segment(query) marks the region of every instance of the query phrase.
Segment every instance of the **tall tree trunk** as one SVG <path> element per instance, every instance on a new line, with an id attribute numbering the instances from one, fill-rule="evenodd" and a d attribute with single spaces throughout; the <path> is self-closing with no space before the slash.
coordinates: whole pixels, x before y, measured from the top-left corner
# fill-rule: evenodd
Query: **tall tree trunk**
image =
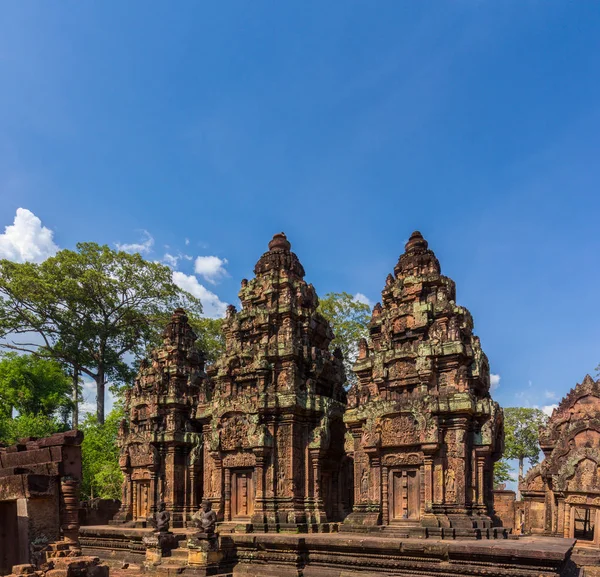
<path id="1" fill-rule="evenodd" d="M 517 485 L 517 492 L 516 499 L 520 501 L 521 499 L 520 487 L 519 486 L 520 482 L 523 477 L 524 461 L 524 457 L 519 457 L 519 471 Z"/>
<path id="2" fill-rule="evenodd" d="M 73 385 L 72 396 L 73 405 L 72 426 L 73 429 L 78 429 L 79 410 L 78 403 L 79 398 L 78 394 L 79 376 L 79 368 L 76 364 L 73 367 L 73 372 L 72 381 Z"/>
<path id="3" fill-rule="evenodd" d="M 104 424 L 105 420 L 105 376 L 104 367 L 99 364 L 95 379 L 97 391 L 97 419 L 99 424 Z"/>

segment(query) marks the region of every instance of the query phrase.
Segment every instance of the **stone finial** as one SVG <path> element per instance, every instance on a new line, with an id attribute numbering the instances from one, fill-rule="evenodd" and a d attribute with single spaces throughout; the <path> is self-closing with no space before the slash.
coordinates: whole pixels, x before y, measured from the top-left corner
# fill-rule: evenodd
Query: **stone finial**
<path id="1" fill-rule="evenodd" d="M 290 251 L 291 247 L 291 243 L 287 239 L 285 233 L 281 232 L 274 235 L 272 240 L 268 243 L 269 251 L 281 250 L 286 251 Z"/>
<path id="2" fill-rule="evenodd" d="M 595 383 L 595 382 L 592 377 L 588 374 L 587 373 L 584 379 L 583 378 L 582 385 L 585 386 L 592 387 Z"/>
<path id="3" fill-rule="evenodd" d="M 424 250 L 428 249 L 428 242 L 423 238 L 422 234 L 418 231 L 414 231 L 411 235 L 408 241 L 405 246 L 405 251 L 407 252 L 419 249 Z"/>
<path id="4" fill-rule="evenodd" d="M 372 314 L 372 318 L 375 318 L 380 316 L 382 312 L 382 306 L 380 302 L 378 302 L 373 308 Z"/>

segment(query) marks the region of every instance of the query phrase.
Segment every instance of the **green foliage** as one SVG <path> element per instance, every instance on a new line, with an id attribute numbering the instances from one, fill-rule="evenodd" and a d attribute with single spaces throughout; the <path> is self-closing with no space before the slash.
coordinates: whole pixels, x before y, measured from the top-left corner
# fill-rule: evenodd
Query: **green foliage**
<path id="1" fill-rule="evenodd" d="M 508 482 L 515 482 L 515 480 L 512 476 L 512 469 L 508 463 L 505 459 L 501 459 L 494 464 L 494 487 L 497 488 L 501 484 Z"/>
<path id="2" fill-rule="evenodd" d="M 181 306 L 193 314 L 200 314 L 202 309 L 200 301 L 174 284 L 171 269 L 165 265 L 146 261 L 138 254 L 129 254 L 92 243 L 79 243 L 76 251 L 63 250 L 40 264 L 28 263 L 21 264 L 6 260 L 0 260 L 0 337 L 36 332 L 43 342 L 5 342 L 3 346 L 21 351 L 38 353 L 58 360 L 95 379 L 97 388 L 97 416 L 100 423 L 104 421 L 104 390 L 107 379 L 117 383 L 129 382 L 132 377 L 132 368 L 124 361 L 124 355 L 142 356 L 148 342 L 156 338 L 156 318 Z"/>
<path id="3" fill-rule="evenodd" d="M 351 295 L 345 292 L 339 293 L 328 293 L 319 301 L 319 311 L 331 324 L 334 334 L 334 338 L 332 342 L 332 347 L 339 347 L 343 355 L 347 378 L 350 384 L 354 383 L 355 377 L 352 368 L 357 356 L 359 339 L 368 337 L 368 324 L 370 320 L 370 307 L 366 304 L 359 302 Z"/>
<path id="4" fill-rule="evenodd" d="M 99 424 L 96 416 L 88 414 L 81 425 L 81 429 L 85 435 L 82 445 L 82 455 L 83 477 L 81 489 L 82 496 L 89 499 L 96 497 L 111 499 L 120 499 L 123 477 L 118 463 L 119 449 L 116 443 L 120 421 L 125 416 L 122 407 L 117 407 L 108 414 L 104 424 Z"/>
<path id="5" fill-rule="evenodd" d="M 196 346 L 205 354 L 207 363 L 210 364 L 214 363 L 217 359 L 225 350 L 225 341 L 222 329 L 223 319 L 201 318 L 190 318 L 190 323 L 198 336 L 198 340 L 196 342 Z"/>
<path id="6" fill-rule="evenodd" d="M 45 414 L 22 414 L 15 418 L 0 417 L 0 443 L 10 446 L 14 444 L 20 439 L 26 437 L 46 437 L 58 432 L 66 431 L 68 428 L 64 423 L 60 423 L 56 418 Z"/>
<path id="7" fill-rule="evenodd" d="M 538 439 L 539 431 L 540 427 L 545 425 L 548 418 L 541 410 L 533 408 L 513 407 L 504 409 L 505 448 L 504 457 L 510 459 L 517 459 L 519 462 L 519 476 L 523 476 L 523 465 L 526 458 L 532 466 L 539 462 L 539 457 L 540 449 Z"/>
<path id="8" fill-rule="evenodd" d="M 71 381 L 59 363 L 51 359 L 42 358 L 32 355 L 19 355 L 15 353 L 7 353 L 0 360 L 0 412 L 3 416 L 8 418 L 12 417 L 14 408 L 19 414 L 36 415 L 40 413 L 50 416 L 60 413 L 65 421 L 72 404 L 70 399 Z"/>

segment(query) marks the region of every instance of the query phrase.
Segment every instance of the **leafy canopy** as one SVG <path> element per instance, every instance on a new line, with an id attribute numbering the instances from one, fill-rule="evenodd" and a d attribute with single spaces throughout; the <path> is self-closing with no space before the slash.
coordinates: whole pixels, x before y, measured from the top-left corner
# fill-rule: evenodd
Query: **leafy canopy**
<path id="1" fill-rule="evenodd" d="M 42 358 L 32 355 L 19 355 L 13 352 L 4 355 L 0 360 L 0 413 L 7 418 L 11 418 L 15 409 L 19 414 L 55 416 L 59 412 L 65 421 L 72 404 L 70 399 L 71 381 L 59 363 L 52 359 Z"/>
<path id="2" fill-rule="evenodd" d="M 498 486 L 507 482 L 514 482 L 515 480 L 512 475 L 512 470 L 509 464 L 505 459 L 501 459 L 494 464 L 494 487 L 498 489 Z"/>
<path id="3" fill-rule="evenodd" d="M 182 306 L 191 314 L 199 315 L 202 309 L 200 301 L 174 284 L 171 269 L 165 265 L 146 261 L 138 254 L 131 254 L 92 243 L 79 243 L 76 251 L 63 250 L 40 264 L 0 260 L 0 337 L 23 335 L 19 340 L 5 342 L 4 346 L 17 350 L 50 356 L 72 366 L 95 380 L 97 388 L 97 416 L 100 423 L 104 421 L 104 396 L 105 384 L 108 379 L 116 383 L 125 383 L 133 377 L 131 366 L 125 361 L 125 355 L 141 356 L 149 342 L 155 338 L 155 318 Z M 26 336 L 35 333 L 42 339 L 29 342 Z"/>
<path id="4" fill-rule="evenodd" d="M 368 338 L 368 324 L 370 320 L 370 305 L 357 301 L 350 293 L 342 292 L 340 293 L 329 293 L 319 300 L 319 311 L 331 324 L 334 334 L 334 338 L 332 342 L 332 347 L 339 347 L 343 355 L 347 378 L 350 383 L 354 383 L 355 376 L 351 369 L 358 355 L 358 344 L 361 338 Z"/>
<path id="5" fill-rule="evenodd" d="M 118 463 L 119 449 L 116 443 L 118 432 L 119 424 L 124 415 L 122 407 L 118 406 L 109 413 L 104 424 L 99 424 L 96 416 L 88 414 L 81 425 L 84 436 L 82 444 L 82 460 L 83 476 L 81 489 L 82 495 L 86 498 L 93 498 L 120 499 L 123 476 Z"/>
<path id="6" fill-rule="evenodd" d="M 532 466 L 539 462 L 539 455 L 540 449 L 538 439 L 539 431 L 540 427 L 545 425 L 548 417 L 539 409 L 533 408 L 513 407 L 504 409 L 505 447 L 504 457 L 510 459 L 517 459 L 522 463 L 526 458 Z"/>
<path id="7" fill-rule="evenodd" d="M 46 437 L 58 432 L 66 431 L 69 427 L 60 421 L 55 417 L 40 413 L 41 414 L 22 414 L 13 419 L 0 416 L 0 443 L 9 446 L 17 443 L 19 439 L 26 437 Z"/>

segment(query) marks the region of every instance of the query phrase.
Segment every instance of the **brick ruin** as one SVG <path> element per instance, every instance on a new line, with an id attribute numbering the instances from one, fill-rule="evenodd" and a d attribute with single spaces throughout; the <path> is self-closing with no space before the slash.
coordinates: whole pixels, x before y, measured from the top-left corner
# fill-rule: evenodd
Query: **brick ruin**
<path id="1" fill-rule="evenodd" d="M 540 431 L 539 442 L 545 457 L 543 461 L 531 469 L 520 483 L 524 504 L 524 529 L 526 533 L 550 535 L 577 538 L 579 544 L 600 546 L 600 381 L 594 381 L 588 374 L 581 384 L 572 389 L 553 412 L 545 428 Z"/>
<path id="2" fill-rule="evenodd" d="M 81 478 L 81 449 L 82 433 L 75 431 L 53 435 L 44 439 L 22 438 L 17 445 L 0 449 L 0 574 L 8 574 L 13 566 L 24 565 L 56 555 L 62 557 L 73 554 L 79 554 L 78 529 L 79 489 Z M 23 572 L 34 570 L 23 568 Z"/>

